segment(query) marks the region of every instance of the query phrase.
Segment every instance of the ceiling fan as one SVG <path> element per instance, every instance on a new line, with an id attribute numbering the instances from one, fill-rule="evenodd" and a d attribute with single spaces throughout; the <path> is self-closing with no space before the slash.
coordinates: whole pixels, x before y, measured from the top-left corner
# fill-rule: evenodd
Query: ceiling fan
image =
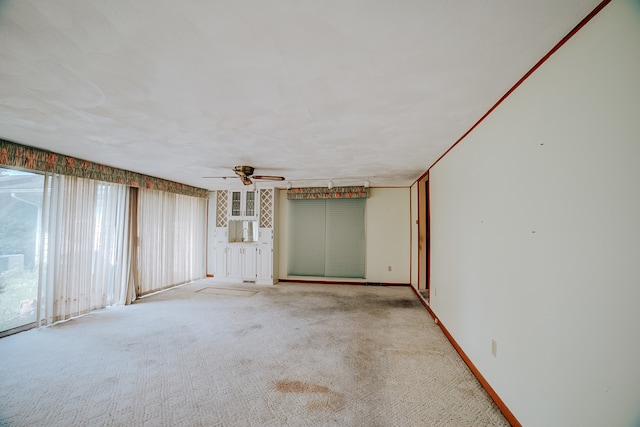
<path id="1" fill-rule="evenodd" d="M 257 175 L 253 175 L 254 167 L 250 166 L 240 165 L 241 166 L 236 166 L 232 169 L 235 173 L 240 179 L 244 185 L 249 185 L 253 184 L 252 178 L 255 180 L 259 180 L 282 181 L 286 179 L 281 176 Z M 223 178 L 221 179 L 234 178 L 224 176 L 222 177 L 203 177 L 206 178 Z"/>

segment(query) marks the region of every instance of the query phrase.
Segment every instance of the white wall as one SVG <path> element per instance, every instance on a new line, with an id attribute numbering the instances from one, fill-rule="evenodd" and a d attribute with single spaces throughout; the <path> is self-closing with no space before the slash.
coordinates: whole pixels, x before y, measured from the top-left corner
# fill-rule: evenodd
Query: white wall
<path id="1" fill-rule="evenodd" d="M 366 277 L 368 282 L 398 283 L 405 284 L 410 284 L 410 238 L 411 234 L 410 221 L 410 188 L 372 188 L 366 206 Z M 391 265 L 391 271 L 387 270 Z"/>
<path id="2" fill-rule="evenodd" d="M 523 426 L 640 426 L 640 2 L 636 0 L 614 0 L 573 37 L 453 150 L 430 170 L 432 270 L 431 308 Z M 497 341 L 497 356 L 491 356 L 491 339 Z"/>
<path id="3" fill-rule="evenodd" d="M 410 284 L 410 188 L 370 188 L 370 195 L 366 203 L 366 257 L 365 266 L 366 282 L 377 282 L 399 284 Z M 279 232 L 280 252 L 279 263 L 280 279 L 287 279 L 289 242 L 288 228 L 289 216 L 289 202 L 286 196 L 286 191 L 280 191 Z M 316 278 L 323 281 L 329 278 Z M 391 265 L 391 271 L 387 270 Z M 306 280 L 314 280 L 307 277 Z"/>

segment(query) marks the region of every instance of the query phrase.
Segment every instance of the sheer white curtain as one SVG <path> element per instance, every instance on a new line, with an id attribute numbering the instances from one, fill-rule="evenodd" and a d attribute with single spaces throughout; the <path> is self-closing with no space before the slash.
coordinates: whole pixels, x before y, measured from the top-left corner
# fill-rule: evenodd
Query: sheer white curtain
<path id="1" fill-rule="evenodd" d="M 127 234 L 126 216 L 128 211 L 128 188 L 122 185 L 100 182 L 88 179 L 61 175 L 46 175 L 43 202 L 43 219 L 39 292 L 41 300 L 38 309 L 38 324 L 47 324 L 86 314 L 91 310 L 125 302 L 129 260 L 129 240 Z"/>
<path id="2" fill-rule="evenodd" d="M 85 314 L 94 309 L 131 302 L 137 296 L 200 278 L 205 277 L 205 249 L 206 199 L 153 190 L 132 190 L 126 186 L 77 177 L 50 174 L 45 176 L 45 189 L 43 197 L 43 223 L 41 237 L 42 241 L 40 257 L 39 286 L 40 303 L 37 312 L 37 325 L 48 324 Z"/>
<path id="3" fill-rule="evenodd" d="M 91 308 L 101 308 L 125 303 L 127 282 L 130 265 L 128 229 L 128 220 L 129 202 L 127 186 L 107 183 L 99 183 L 98 188 L 98 195 L 96 209 L 96 224 L 92 265 L 92 288 Z"/>
<path id="4" fill-rule="evenodd" d="M 205 277 L 206 199 L 147 189 L 138 189 L 138 220 L 137 224 L 138 242 L 137 273 L 138 294 L 142 295 L 200 278 Z"/>

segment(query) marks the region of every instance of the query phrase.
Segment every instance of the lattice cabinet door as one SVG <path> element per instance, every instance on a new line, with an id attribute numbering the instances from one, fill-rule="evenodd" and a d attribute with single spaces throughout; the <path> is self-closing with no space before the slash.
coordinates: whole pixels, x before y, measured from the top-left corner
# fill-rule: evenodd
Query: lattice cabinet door
<path id="1" fill-rule="evenodd" d="M 216 209 L 216 227 L 227 227 L 228 223 L 228 190 L 217 190 Z"/>
<path id="2" fill-rule="evenodd" d="M 275 252 L 276 244 L 275 238 L 276 214 L 277 192 L 273 189 L 260 189 L 259 195 L 260 205 L 259 232 L 259 236 L 257 250 L 257 272 L 256 283 L 261 284 L 273 284 L 277 282 L 277 277 L 274 276 L 274 267 L 277 260 L 277 252 Z"/>
<path id="3" fill-rule="evenodd" d="M 274 206 L 274 189 L 260 189 L 260 211 L 259 228 L 274 228 L 275 217 Z"/>

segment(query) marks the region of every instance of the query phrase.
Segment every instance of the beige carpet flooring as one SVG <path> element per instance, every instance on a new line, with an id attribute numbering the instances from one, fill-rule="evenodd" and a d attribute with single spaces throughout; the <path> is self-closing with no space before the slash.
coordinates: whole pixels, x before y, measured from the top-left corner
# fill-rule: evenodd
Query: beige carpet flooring
<path id="1" fill-rule="evenodd" d="M 33 330 L 0 339 L 0 425 L 7 426 L 497 426 L 509 425 L 409 288 L 286 283 L 268 287 L 251 284 L 222 285 L 202 280 L 139 300 L 131 306 L 107 309 L 52 327 Z"/>

